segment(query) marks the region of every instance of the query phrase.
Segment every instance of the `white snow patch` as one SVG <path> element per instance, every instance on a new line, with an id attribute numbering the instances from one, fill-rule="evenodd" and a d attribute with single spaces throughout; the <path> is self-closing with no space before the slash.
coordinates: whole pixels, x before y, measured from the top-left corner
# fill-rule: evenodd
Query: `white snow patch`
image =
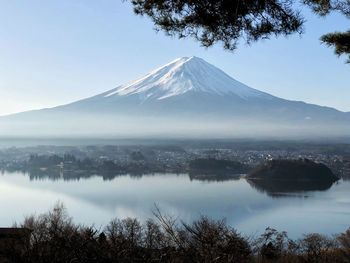
<path id="1" fill-rule="evenodd" d="M 120 86 L 111 91 L 104 94 L 104 97 L 117 96 L 125 96 L 138 94 L 142 100 L 152 99 L 161 100 L 184 94 L 190 91 L 200 92 L 204 92 L 223 96 L 229 94 L 235 95 L 245 99 L 255 97 L 272 98 L 273 96 L 249 87 L 237 81 L 219 69 L 200 58 L 194 57 L 183 57 L 175 60 L 169 63 L 164 66 L 154 70 L 145 76 L 125 85 Z"/>

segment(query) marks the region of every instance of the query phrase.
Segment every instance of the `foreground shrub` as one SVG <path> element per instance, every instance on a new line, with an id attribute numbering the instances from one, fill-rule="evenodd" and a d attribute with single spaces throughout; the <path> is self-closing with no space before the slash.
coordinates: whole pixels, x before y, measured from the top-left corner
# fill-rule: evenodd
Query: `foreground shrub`
<path id="1" fill-rule="evenodd" d="M 350 227 L 345 233 L 341 234 L 338 238 L 339 244 L 340 242 L 340 252 L 341 258 L 343 261 L 344 262 L 350 262 Z"/>
<path id="2" fill-rule="evenodd" d="M 72 220 L 67 214 L 63 205 L 59 204 L 50 212 L 37 216 L 30 216 L 25 218 L 24 222 L 16 226 L 31 230 L 30 240 L 23 245 L 21 250 L 17 249 L 9 249 L 6 253 L 6 258 L 13 262 L 44 263 L 48 262 L 57 263 L 99 262 L 103 263 L 122 262 L 189 262 L 248 263 L 252 262 L 266 263 L 270 262 L 291 263 L 307 263 L 350 262 L 350 229 L 338 237 L 332 238 L 317 234 L 309 234 L 296 241 L 289 239 L 286 232 L 280 232 L 269 227 L 258 239 L 249 239 L 242 236 L 223 220 L 216 221 L 206 217 L 202 217 L 190 224 L 176 220 L 169 216 L 162 214 L 157 207 L 154 213 L 155 220 L 151 219 L 142 224 L 136 219 L 131 218 L 111 220 L 109 224 L 101 230 L 86 226 L 74 224 Z"/>

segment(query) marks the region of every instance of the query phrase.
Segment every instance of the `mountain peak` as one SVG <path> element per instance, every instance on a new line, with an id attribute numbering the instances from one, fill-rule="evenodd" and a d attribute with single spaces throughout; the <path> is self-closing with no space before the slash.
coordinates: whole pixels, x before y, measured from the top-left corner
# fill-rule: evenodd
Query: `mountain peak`
<path id="1" fill-rule="evenodd" d="M 300 102 L 284 100 L 251 88 L 237 81 L 219 69 L 200 58 L 194 57 L 182 57 L 171 62 L 130 83 L 118 87 L 102 94 L 53 108 L 27 112 L 5 117 L 0 122 L 0 134 L 8 136 L 19 135 L 23 136 L 43 134 L 56 136 L 67 135 L 87 135 L 92 137 L 102 135 L 128 137 L 136 136 L 141 138 L 147 136 L 154 138 L 158 136 L 193 136 L 197 138 L 202 135 L 214 138 L 224 137 L 259 136 L 289 136 L 311 136 L 315 138 L 316 134 L 323 136 L 348 136 L 350 132 L 350 116 L 334 109 Z"/>
<path id="2" fill-rule="evenodd" d="M 251 88 L 239 82 L 228 75 L 221 70 L 200 58 L 194 56 L 190 57 L 183 57 L 176 59 L 165 65 L 152 71 L 145 76 L 129 83 L 118 87 L 110 91 L 103 94 L 104 97 L 119 96 L 125 96 L 138 95 L 143 100 L 154 99 L 161 100 L 184 94 L 190 92 L 203 92 L 222 96 L 227 94 L 234 95 L 242 98 L 255 97 L 269 97 L 270 95 Z"/>
<path id="3" fill-rule="evenodd" d="M 189 56 L 191 57 L 184 56 L 186 57 L 181 57 L 176 59 L 169 63 L 167 64 L 170 64 L 176 62 L 187 63 L 192 61 L 192 62 L 197 60 L 197 61 L 199 60 L 204 61 L 203 59 L 195 56 Z"/>

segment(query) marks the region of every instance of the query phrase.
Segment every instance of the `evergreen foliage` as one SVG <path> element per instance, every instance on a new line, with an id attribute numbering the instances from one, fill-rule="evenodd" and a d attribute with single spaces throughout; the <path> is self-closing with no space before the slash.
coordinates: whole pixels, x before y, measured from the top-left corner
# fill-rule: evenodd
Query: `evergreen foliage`
<path id="1" fill-rule="evenodd" d="M 235 50 L 240 40 L 248 44 L 259 40 L 282 35 L 287 36 L 294 33 L 302 33 L 303 29 L 304 19 L 300 12 L 295 6 L 299 3 L 295 0 L 255 0 L 251 1 L 239 0 L 220 0 L 216 1 L 206 0 L 167 0 L 163 1 L 153 0 L 131 0 L 134 10 L 137 15 L 147 16 L 151 18 L 157 30 L 161 30 L 170 36 L 175 36 L 181 38 L 192 37 L 201 43 L 204 47 L 208 47 L 212 46 L 216 43 L 221 43 L 226 50 Z M 350 19 L 350 0 L 304 0 L 303 4 L 310 7 L 314 13 L 321 16 L 325 16 L 333 12 L 338 12 Z M 321 37 L 321 41 L 329 46 L 333 46 L 337 55 L 349 55 L 348 63 L 350 63 L 350 31 L 327 34 Z"/>
<path id="2" fill-rule="evenodd" d="M 272 35 L 289 35 L 289 34 L 302 31 L 303 20 L 298 12 L 292 8 L 292 0 L 251 1 L 235 0 L 222 0 L 218 1 L 204 0 L 196 0 L 192 1 L 184 0 L 168 0 L 164 1 L 152 0 L 131 0 L 135 13 L 139 15 L 146 15 L 150 17 L 158 30 L 162 30 L 171 36 L 178 36 L 179 38 L 192 37 L 201 42 L 204 47 L 209 47 L 218 42 L 222 43 L 225 49 L 232 50 L 236 49 L 239 40 L 243 38 L 247 44 L 255 41 L 268 38 Z"/>
<path id="3" fill-rule="evenodd" d="M 330 33 L 325 35 L 321 37 L 321 41 L 329 46 L 333 46 L 334 48 L 335 54 L 339 56 L 342 55 L 348 55 L 348 58 L 347 63 L 350 63 L 350 30 L 346 32 L 340 32 Z"/>

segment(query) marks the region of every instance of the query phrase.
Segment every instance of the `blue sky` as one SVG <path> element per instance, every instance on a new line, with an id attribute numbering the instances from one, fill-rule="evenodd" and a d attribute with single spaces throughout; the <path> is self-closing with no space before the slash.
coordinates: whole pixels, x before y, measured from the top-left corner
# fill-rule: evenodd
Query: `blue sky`
<path id="1" fill-rule="evenodd" d="M 329 48 L 320 44 L 319 38 L 323 33 L 348 29 L 350 22 L 339 15 L 333 15 L 325 19 L 314 16 L 304 6 L 303 11 L 308 21 L 305 25 L 305 34 L 263 41 L 249 46 L 243 44 L 233 53 L 224 51 L 220 45 L 207 49 L 202 48 L 199 44 L 191 39 L 181 40 L 167 37 L 162 33 L 156 33 L 151 22 L 146 18 L 135 16 L 129 3 L 124 3 L 120 0 L 61 0 L 41 1 L 0 0 L 0 115 L 27 110 L 54 106 L 67 103 L 103 92 L 145 74 L 149 71 L 178 57 L 195 55 L 204 59 L 222 69 L 236 79 L 254 88 L 288 99 L 298 100 L 335 107 L 344 111 L 350 111 L 350 65 L 345 64 L 345 57 L 337 58 Z"/>

